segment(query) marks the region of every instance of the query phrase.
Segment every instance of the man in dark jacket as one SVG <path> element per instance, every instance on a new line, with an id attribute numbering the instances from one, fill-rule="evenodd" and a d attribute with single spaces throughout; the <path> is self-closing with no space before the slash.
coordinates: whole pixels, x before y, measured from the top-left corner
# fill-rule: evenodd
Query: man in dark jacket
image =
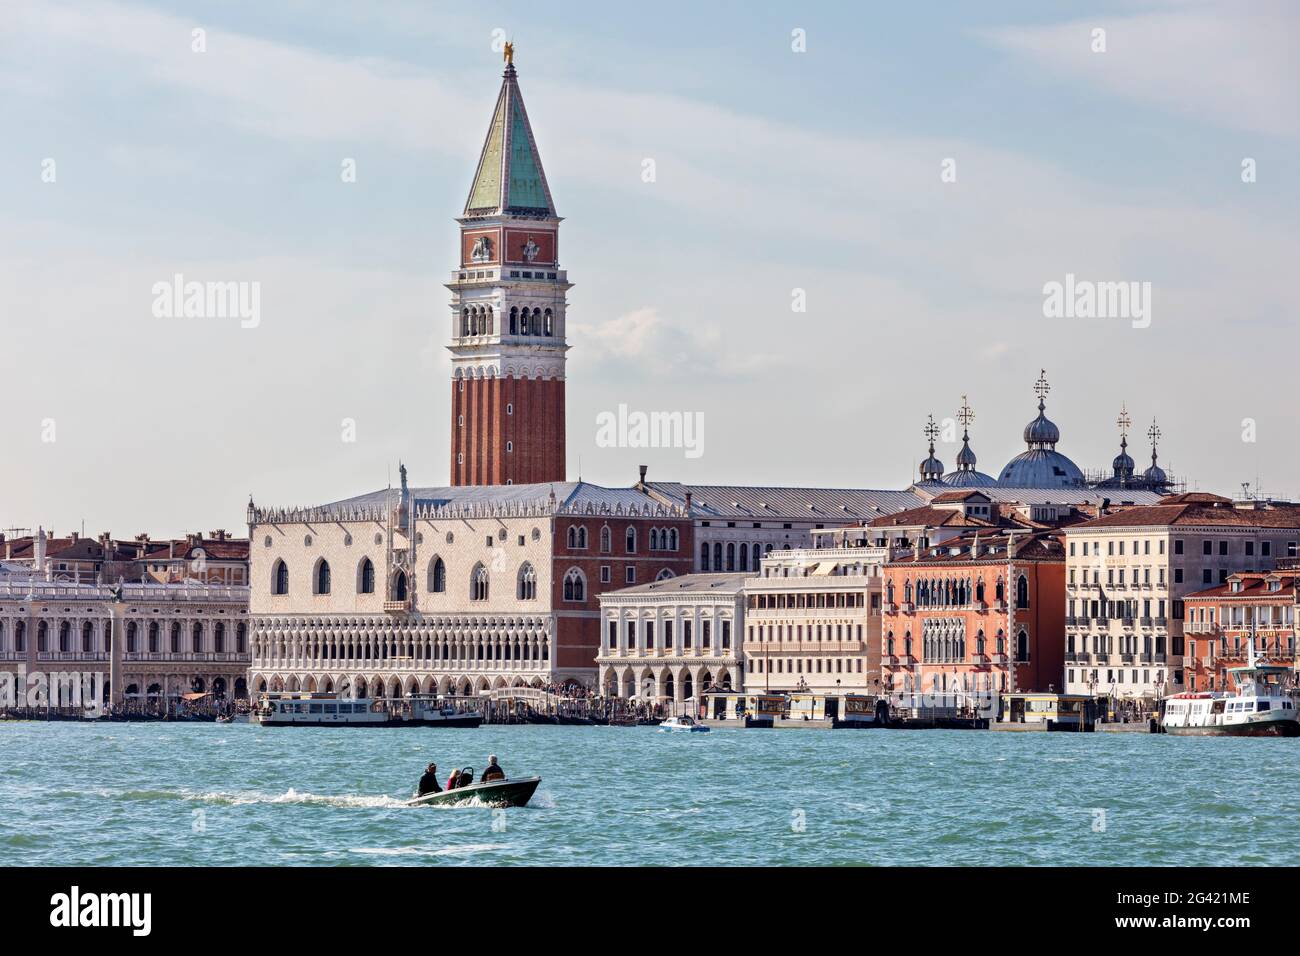
<path id="1" fill-rule="evenodd" d="M 430 762 L 426 771 L 419 780 L 417 796 L 423 796 L 427 794 L 441 792 L 441 788 L 437 781 L 437 771 L 436 764 Z"/>
<path id="2" fill-rule="evenodd" d="M 481 776 L 481 782 L 485 783 L 496 780 L 503 780 L 507 777 L 500 766 L 496 755 L 489 755 L 489 766 L 484 770 Z"/>

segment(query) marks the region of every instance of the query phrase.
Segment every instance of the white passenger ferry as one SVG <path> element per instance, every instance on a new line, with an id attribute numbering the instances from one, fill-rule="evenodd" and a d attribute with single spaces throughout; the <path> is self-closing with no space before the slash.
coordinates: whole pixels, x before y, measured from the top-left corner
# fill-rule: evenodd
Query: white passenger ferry
<path id="1" fill-rule="evenodd" d="M 334 693 L 318 692 L 269 692 L 262 695 L 252 718 L 262 726 L 325 726 L 378 727 L 411 726 L 476 727 L 483 721 L 480 713 L 460 712 L 431 696 L 423 695 L 397 699 L 375 698 L 354 699 Z"/>
<path id="2" fill-rule="evenodd" d="M 1248 665 L 1230 668 L 1238 688 L 1235 694 L 1220 692 L 1185 692 L 1165 698 L 1162 728 L 1166 733 L 1178 735 L 1277 736 L 1289 737 L 1300 736 L 1300 725 L 1294 700 L 1284 685 L 1285 678 L 1293 672 L 1290 667 L 1258 664 L 1252 635 Z"/>

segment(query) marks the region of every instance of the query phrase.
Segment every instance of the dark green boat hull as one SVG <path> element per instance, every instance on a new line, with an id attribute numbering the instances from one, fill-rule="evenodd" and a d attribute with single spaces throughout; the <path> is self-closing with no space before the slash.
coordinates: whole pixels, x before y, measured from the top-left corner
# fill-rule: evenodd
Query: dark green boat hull
<path id="1" fill-rule="evenodd" d="M 477 804 L 495 807 L 521 807 L 526 805 L 541 782 L 541 777 L 524 778 L 475 784 L 449 791 L 443 791 L 415 798 L 408 802 L 408 806 L 452 805 L 472 801 Z"/>

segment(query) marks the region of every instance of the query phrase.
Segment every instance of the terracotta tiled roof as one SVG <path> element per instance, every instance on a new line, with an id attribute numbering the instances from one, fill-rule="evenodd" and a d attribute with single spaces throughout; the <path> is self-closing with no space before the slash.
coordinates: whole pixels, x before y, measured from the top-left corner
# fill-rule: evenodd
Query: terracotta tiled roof
<path id="1" fill-rule="evenodd" d="M 1157 526 L 1190 526 L 1205 525 L 1227 527 L 1248 527 L 1290 529 L 1300 529 L 1300 504 L 1275 504 L 1263 507 L 1237 508 L 1225 499 L 1212 503 L 1179 502 L 1129 508 L 1112 514 L 1105 515 L 1076 527 L 1080 531 L 1118 527 Z"/>
<path id="2" fill-rule="evenodd" d="M 1007 549 L 1010 535 L 1002 534 L 990 534 L 967 531 L 958 536 L 909 556 L 890 560 L 885 566 L 886 570 L 902 565 L 917 566 L 1004 563 L 1008 560 Z M 1015 560 L 1064 561 L 1066 553 L 1058 533 L 1033 532 L 1028 535 L 1015 535 L 1016 545 Z M 971 548 L 978 545 L 978 554 L 972 556 Z M 960 552 L 953 554 L 954 548 Z"/>
<path id="3" fill-rule="evenodd" d="M 1271 575 L 1242 573 L 1240 581 L 1241 588 L 1238 592 L 1232 590 L 1233 585 L 1231 581 L 1198 591 L 1186 596 L 1185 600 L 1191 601 L 1202 600 L 1242 599 L 1257 600 L 1268 597 L 1276 598 L 1280 603 L 1289 603 L 1295 600 L 1295 590 L 1297 578 L 1293 576 L 1281 576 L 1280 581 L 1280 591 L 1267 591 L 1266 582 Z"/>

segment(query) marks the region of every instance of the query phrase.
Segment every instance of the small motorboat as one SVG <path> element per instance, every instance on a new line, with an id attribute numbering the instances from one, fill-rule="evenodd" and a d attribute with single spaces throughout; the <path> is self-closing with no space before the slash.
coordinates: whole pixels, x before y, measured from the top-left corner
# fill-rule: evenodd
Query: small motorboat
<path id="1" fill-rule="evenodd" d="M 476 804 L 494 807 L 523 807 L 528 803 L 541 781 L 539 776 L 499 780 L 482 783 L 473 783 L 450 790 L 445 790 L 414 798 L 408 802 L 407 806 L 453 805 L 473 800 Z"/>
<path id="2" fill-rule="evenodd" d="M 694 733 L 709 732 L 710 728 L 696 721 L 688 716 L 680 716 L 667 718 L 659 724 L 659 732 L 690 732 Z"/>

